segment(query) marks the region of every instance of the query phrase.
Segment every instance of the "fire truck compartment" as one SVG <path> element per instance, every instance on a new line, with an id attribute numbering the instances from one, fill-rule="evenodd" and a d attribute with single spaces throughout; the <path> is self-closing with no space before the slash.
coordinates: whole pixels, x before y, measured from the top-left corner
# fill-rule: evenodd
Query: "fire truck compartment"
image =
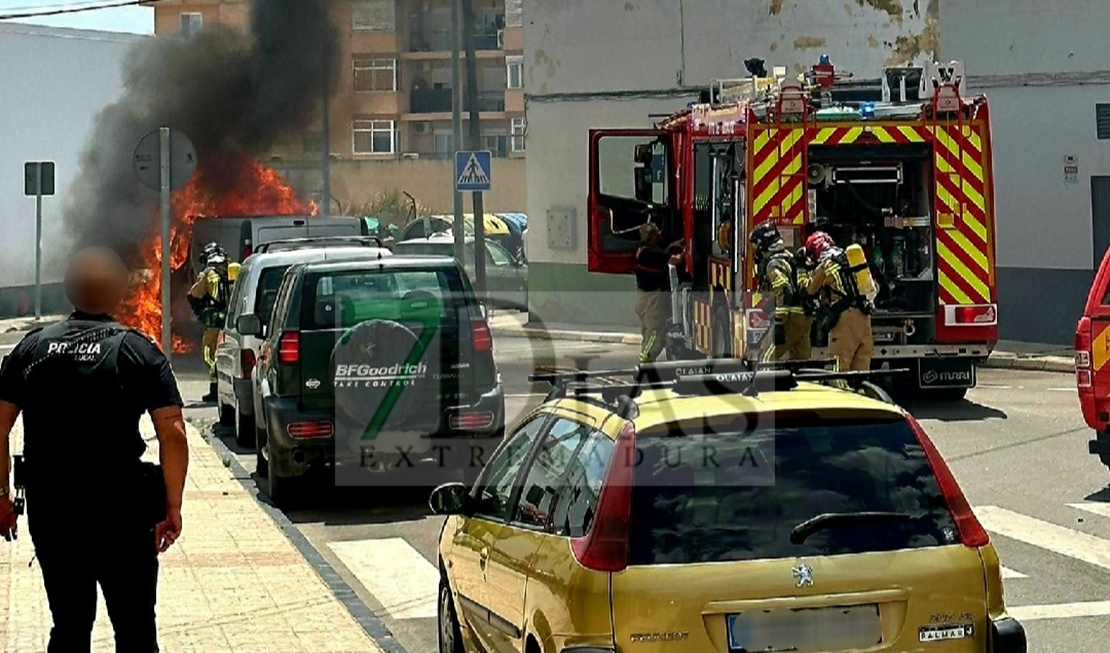
<path id="1" fill-rule="evenodd" d="M 887 345 L 924 345 L 934 341 L 937 291 L 935 252 L 936 248 L 932 217 L 934 200 L 931 147 L 926 143 L 919 146 L 811 147 L 808 156 L 807 184 L 812 221 L 816 227 L 829 233 L 840 246 L 858 243 L 865 252 L 879 291 L 872 320 L 876 347 Z"/>

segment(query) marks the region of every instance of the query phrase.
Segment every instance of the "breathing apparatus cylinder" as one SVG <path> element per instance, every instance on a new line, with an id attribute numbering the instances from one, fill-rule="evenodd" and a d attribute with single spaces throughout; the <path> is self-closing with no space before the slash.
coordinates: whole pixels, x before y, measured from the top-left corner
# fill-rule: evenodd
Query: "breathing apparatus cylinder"
<path id="1" fill-rule="evenodd" d="M 877 296 L 878 290 L 868 265 L 866 256 L 862 248 L 857 244 L 851 244 L 844 250 L 850 267 L 851 272 L 855 275 L 856 286 L 861 294 L 867 296 L 869 300 L 874 301 L 874 297 Z"/>

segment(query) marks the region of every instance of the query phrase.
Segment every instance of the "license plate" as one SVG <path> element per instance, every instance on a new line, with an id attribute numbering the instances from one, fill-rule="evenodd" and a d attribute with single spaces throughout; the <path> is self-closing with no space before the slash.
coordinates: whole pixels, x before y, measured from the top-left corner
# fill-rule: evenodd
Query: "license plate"
<path id="1" fill-rule="evenodd" d="M 967 359 L 920 359 L 918 365 L 918 380 L 920 388 L 967 388 L 974 387 L 976 383 L 976 368 L 973 362 Z"/>
<path id="2" fill-rule="evenodd" d="M 726 620 L 730 651 L 756 651 L 779 650 L 814 651 L 864 649 L 873 647 L 882 643 L 882 623 L 877 605 L 762 611 L 729 615 Z"/>

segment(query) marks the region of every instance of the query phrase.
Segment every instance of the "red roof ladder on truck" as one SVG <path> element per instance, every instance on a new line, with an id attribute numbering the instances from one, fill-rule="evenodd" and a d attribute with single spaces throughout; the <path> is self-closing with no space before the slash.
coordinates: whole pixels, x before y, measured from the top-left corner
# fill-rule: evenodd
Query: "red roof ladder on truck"
<path id="1" fill-rule="evenodd" d="M 666 242 L 683 241 L 689 254 L 682 269 L 674 271 L 668 358 L 758 357 L 770 343 L 772 300 L 759 293 L 747 235 L 764 222 L 776 224 L 790 248 L 799 248 L 813 231 L 827 231 L 841 247 L 860 243 L 880 287 L 872 320 L 875 347 L 872 367 L 913 370 L 906 388 L 934 398 L 960 398 L 976 384 L 978 366 L 989 356 L 998 339 L 994 204 L 989 111 L 986 96 L 966 94 L 964 68 L 959 62 L 884 69 L 880 80 L 853 81 L 825 57 L 796 81 L 779 68 L 768 76 L 761 59 L 748 59 L 749 78 L 715 82 L 699 101 L 659 121 L 655 128 L 590 130 L 589 271 L 613 274 L 632 274 L 639 227 L 648 221 L 659 226 Z M 815 326 L 813 359 L 827 359 L 827 329 Z"/>

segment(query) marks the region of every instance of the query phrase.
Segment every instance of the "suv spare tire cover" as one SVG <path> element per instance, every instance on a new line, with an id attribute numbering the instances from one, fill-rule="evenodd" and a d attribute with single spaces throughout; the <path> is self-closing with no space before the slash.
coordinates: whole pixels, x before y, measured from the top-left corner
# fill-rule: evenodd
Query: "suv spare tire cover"
<path id="1" fill-rule="evenodd" d="M 371 320 L 359 324 L 346 332 L 336 343 L 331 358 L 337 413 L 357 428 L 366 429 L 382 409 L 385 414 L 381 426 L 388 428 L 403 424 L 420 406 L 425 410 L 433 410 L 436 394 L 428 392 L 433 388 L 433 367 L 428 360 L 429 350 L 409 364 L 409 359 L 419 345 L 418 335 L 404 325 L 391 320 Z M 390 390 L 400 384 L 394 397 L 390 398 Z M 337 373 L 343 365 L 345 374 Z M 345 383 L 344 377 L 355 379 Z M 384 405 L 388 398 L 392 406 Z"/>

